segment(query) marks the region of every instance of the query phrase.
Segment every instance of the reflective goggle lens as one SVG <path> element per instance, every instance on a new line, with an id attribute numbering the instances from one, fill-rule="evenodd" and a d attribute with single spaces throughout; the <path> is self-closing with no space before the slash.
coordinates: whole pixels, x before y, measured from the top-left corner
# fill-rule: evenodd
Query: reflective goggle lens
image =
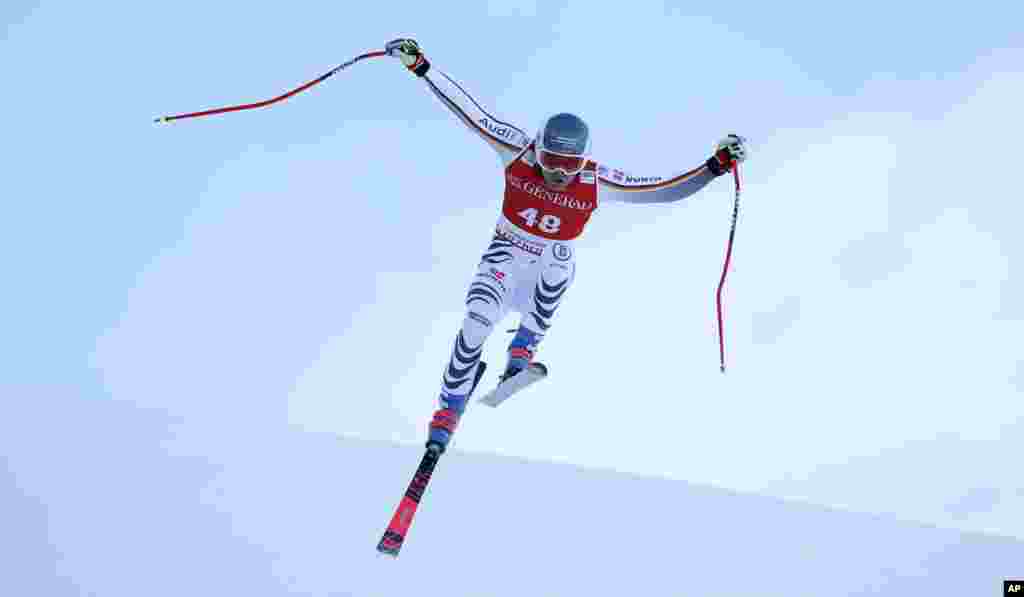
<path id="1" fill-rule="evenodd" d="M 585 159 L 583 156 L 573 156 L 541 150 L 538 155 L 538 160 L 541 166 L 549 170 L 562 170 L 570 174 L 580 171 L 583 167 Z"/>

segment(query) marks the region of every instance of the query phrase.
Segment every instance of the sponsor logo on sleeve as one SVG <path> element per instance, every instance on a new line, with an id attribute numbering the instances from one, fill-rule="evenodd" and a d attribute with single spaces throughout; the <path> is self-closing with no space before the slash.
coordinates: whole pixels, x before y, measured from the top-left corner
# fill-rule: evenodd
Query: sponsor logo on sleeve
<path id="1" fill-rule="evenodd" d="M 478 120 L 478 124 L 486 130 L 492 135 L 498 138 L 508 141 L 512 141 L 518 133 L 518 131 L 510 126 L 504 124 L 496 123 L 485 117 Z"/>
<path id="2" fill-rule="evenodd" d="M 625 177 L 625 173 L 622 171 L 614 168 L 611 172 L 611 180 L 618 182 L 622 182 Z"/>
<path id="3" fill-rule="evenodd" d="M 631 176 L 627 175 L 625 178 L 625 184 L 642 185 L 646 185 L 655 184 L 663 180 L 663 177 L 657 176 Z"/>

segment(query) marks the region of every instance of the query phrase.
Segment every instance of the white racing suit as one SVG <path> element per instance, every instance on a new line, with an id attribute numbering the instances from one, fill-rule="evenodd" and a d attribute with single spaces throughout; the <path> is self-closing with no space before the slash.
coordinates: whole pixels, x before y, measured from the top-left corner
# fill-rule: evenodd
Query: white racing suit
<path id="1" fill-rule="evenodd" d="M 581 234 L 600 199 L 633 203 L 664 203 L 684 199 L 700 190 L 716 177 L 705 165 L 667 176 L 638 176 L 590 161 L 565 191 L 547 188 L 536 164 L 532 138 L 521 129 L 486 112 L 455 80 L 433 67 L 421 78 L 431 90 L 462 122 L 496 149 L 505 167 L 505 195 L 495 233 L 483 256 L 466 295 L 466 316 L 454 342 L 452 356 L 443 374 L 440 403 L 430 427 L 430 441 L 446 447 L 473 389 L 483 344 L 509 311 L 521 313 L 521 324 L 509 347 L 509 360 L 506 373 L 524 368 L 533 357 L 576 275 L 576 252 L 573 240 Z"/>

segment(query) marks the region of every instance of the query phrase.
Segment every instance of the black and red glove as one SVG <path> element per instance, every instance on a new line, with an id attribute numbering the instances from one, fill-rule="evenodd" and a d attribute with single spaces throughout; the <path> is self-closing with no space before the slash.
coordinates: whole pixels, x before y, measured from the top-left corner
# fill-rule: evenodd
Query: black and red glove
<path id="1" fill-rule="evenodd" d="M 430 68 L 430 64 L 424 56 L 415 40 L 406 38 L 401 38 L 386 42 L 385 51 L 391 56 L 398 57 L 409 70 L 420 77 L 424 76 Z"/>
<path id="2" fill-rule="evenodd" d="M 730 172 L 735 164 L 742 162 L 746 159 L 746 153 L 745 138 L 735 134 L 730 134 L 724 138 L 717 144 L 714 155 L 706 161 L 706 165 L 711 172 L 717 176 Z"/>

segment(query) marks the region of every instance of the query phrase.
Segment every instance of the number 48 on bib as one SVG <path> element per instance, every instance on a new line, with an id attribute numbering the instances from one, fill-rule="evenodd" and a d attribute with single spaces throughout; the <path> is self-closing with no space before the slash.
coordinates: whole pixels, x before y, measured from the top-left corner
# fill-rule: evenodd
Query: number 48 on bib
<path id="1" fill-rule="evenodd" d="M 517 213 L 526 223 L 527 227 L 536 227 L 548 234 L 554 234 L 558 232 L 562 223 L 558 216 L 551 214 L 542 214 L 535 208 L 530 208 Z"/>

